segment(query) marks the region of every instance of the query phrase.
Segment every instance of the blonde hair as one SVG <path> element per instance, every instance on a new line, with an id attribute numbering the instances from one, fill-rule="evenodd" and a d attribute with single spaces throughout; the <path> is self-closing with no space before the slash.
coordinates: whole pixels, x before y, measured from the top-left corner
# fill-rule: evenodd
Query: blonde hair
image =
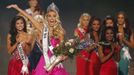
<path id="1" fill-rule="evenodd" d="M 89 17 L 90 19 L 91 17 L 91 15 L 87 13 L 83 13 L 80 17 L 79 19 L 79 23 L 76 25 L 79 27 L 81 26 L 81 22 L 80 24 L 82 18 L 85 16 Z"/>
<path id="2" fill-rule="evenodd" d="M 51 12 L 55 12 L 56 14 L 56 22 L 53 28 L 53 32 L 55 33 L 51 34 L 50 33 L 50 38 L 52 36 L 56 37 L 60 37 L 60 36 L 65 34 L 65 30 L 63 29 L 62 24 L 60 20 L 60 18 L 58 12 L 55 10 L 51 10 L 47 11 L 47 12 L 45 16 L 45 20 L 47 20 L 48 13 Z M 47 21 L 46 21 L 49 28 L 50 28 L 50 27 Z"/>

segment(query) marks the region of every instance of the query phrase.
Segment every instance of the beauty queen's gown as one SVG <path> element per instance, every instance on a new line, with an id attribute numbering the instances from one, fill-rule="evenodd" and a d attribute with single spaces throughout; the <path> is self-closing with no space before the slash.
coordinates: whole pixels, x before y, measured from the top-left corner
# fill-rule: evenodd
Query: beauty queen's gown
<path id="1" fill-rule="evenodd" d="M 42 54 L 41 49 L 37 41 L 35 41 L 33 48 L 31 52 L 28 57 L 29 59 L 30 66 L 30 70 L 31 72 L 34 71 L 34 70 L 36 67 Z"/>
<path id="2" fill-rule="evenodd" d="M 35 73 L 32 75 L 69 75 L 69 74 L 65 69 L 63 66 L 63 65 L 58 66 L 56 65 L 51 71 L 47 72 L 44 67 L 45 66 L 45 62 L 43 54 L 40 58 L 40 59 L 37 66 L 36 65 Z M 59 39 L 51 38 L 51 40 L 50 41 L 52 46 L 54 47 L 61 42 L 60 41 Z M 49 58 L 51 58 L 53 54 L 49 49 L 48 52 Z"/>
<path id="3" fill-rule="evenodd" d="M 116 60 L 115 62 L 114 58 L 111 57 L 110 59 L 101 65 L 100 74 L 101 75 L 118 75 L 118 70 Z M 106 48 L 103 52 L 106 57 L 111 51 L 109 48 Z M 115 52 L 119 52 L 119 48 L 115 48 Z"/>
<path id="4" fill-rule="evenodd" d="M 128 46 L 124 44 L 121 49 L 120 54 L 119 68 L 119 75 L 128 75 L 129 73 L 128 74 L 129 68 L 129 66 L 131 57 L 129 51 L 129 47 Z M 129 35 L 125 34 L 125 37 L 128 41 L 128 36 Z"/>
<path id="5" fill-rule="evenodd" d="M 83 49 L 84 50 L 79 51 L 81 52 L 76 56 L 76 69 L 77 67 L 76 75 L 87 75 L 88 73 L 88 61 L 85 59 L 88 59 L 89 55 L 88 51 L 87 51 Z M 86 34 L 82 32 L 86 31 L 83 29 L 82 31 L 80 28 L 76 28 L 75 32 L 77 33 L 80 39 L 80 40 L 84 39 L 84 36 Z"/>
<path id="6" fill-rule="evenodd" d="M 100 60 L 98 55 L 97 48 L 95 49 L 90 53 L 89 60 L 90 60 L 88 64 L 88 75 L 99 75 L 101 64 Z"/>
<path id="7" fill-rule="evenodd" d="M 8 65 L 8 75 L 22 75 L 21 70 L 23 65 L 20 56 L 19 56 L 19 53 L 17 49 L 12 54 Z M 29 71 L 29 74 L 27 74 L 27 75 L 30 75 L 30 71 Z M 30 65 L 28 65 L 28 69 Z M 26 75 L 26 74 L 25 75 Z"/>

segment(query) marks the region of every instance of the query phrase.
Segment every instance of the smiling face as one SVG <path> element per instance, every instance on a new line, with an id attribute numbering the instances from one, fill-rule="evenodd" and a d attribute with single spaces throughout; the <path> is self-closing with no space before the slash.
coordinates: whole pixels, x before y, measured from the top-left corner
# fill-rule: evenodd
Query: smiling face
<path id="1" fill-rule="evenodd" d="M 55 25 L 57 21 L 56 20 L 57 16 L 56 12 L 52 11 L 49 11 L 47 15 L 47 20 L 48 24 L 52 27 Z"/>
<path id="2" fill-rule="evenodd" d="M 106 40 L 108 41 L 112 41 L 114 36 L 114 32 L 110 29 L 107 29 L 105 33 Z"/>
<path id="3" fill-rule="evenodd" d="M 29 0 L 29 3 L 30 7 L 36 7 L 38 3 L 38 1 L 36 0 Z"/>
<path id="4" fill-rule="evenodd" d="M 92 25 L 93 31 L 97 31 L 95 32 L 99 31 L 100 27 L 100 22 L 98 20 L 94 20 L 92 23 Z"/>
<path id="5" fill-rule="evenodd" d="M 114 25 L 114 23 L 112 19 L 107 19 L 105 23 L 106 23 L 106 27 L 113 27 Z"/>
<path id="6" fill-rule="evenodd" d="M 24 28 L 24 23 L 22 19 L 18 19 L 16 22 L 16 27 L 17 31 L 22 31 Z"/>
<path id="7" fill-rule="evenodd" d="M 123 25 L 125 22 L 125 16 L 124 15 L 120 13 L 119 15 L 118 13 L 117 20 L 119 25 Z"/>
<path id="8" fill-rule="evenodd" d="M 81 28 L 87 29 L 90 19 L 90 17 L 88 16 L 83 16 L 82 18 L 81 16 L 80 23 L 82 24 L 79 24 L 83 27 Z"/>

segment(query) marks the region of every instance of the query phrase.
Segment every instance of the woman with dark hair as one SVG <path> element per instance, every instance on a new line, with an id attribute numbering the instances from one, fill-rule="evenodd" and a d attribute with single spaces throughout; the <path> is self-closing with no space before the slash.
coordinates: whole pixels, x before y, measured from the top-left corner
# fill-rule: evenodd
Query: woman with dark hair
<path id="1" fill-rule="evenodd" d="M 29 6 L 29 8 L 25 10 L 29 15 L 34 16 L 38 14 L 41 14 L 41 9 L 39 5 L 39 0 L 28 0 Z"/>
<path id="2" fill-rule="evenodd" d="M 28 75 L 30 74 L 29 71 L 28 59 L 27 55 L 28 55 L 31 49 L 31 40 L 32 40 L 30 35 L 27 34 L 26 26 L 26 22 L 23 17 L 19 16 L 17 16 L 14 18 L 13 19 L 11 23 L 10 30 L 7 37 L 7 45 L 8 53 L 12 55 L 12 56 L 9 62 L 8 69 L 8 75 L 17 75 L 28 74 Z M 27 69 L 24 69 L 25 68 Z"/>
<path id="3" fill-rule="evenodd" d="M 117 24 L 116 26 L 115 21 L 113 17 L 109 15 L 107 16 L 106 16 L 103 22 L 103 27 L 102 32 L 103 34 L 104 29 L 108 27 L 113 27 L 115 33 L 117 34 Z M 103 39 L 103 38 L 102 37 L 102 39 Z"/>
<path id="4" fill-rule="evenodd" d="M 107 16 L 106 16 L 103 22 L 103 26 L 104 24 L 103 28 L 105 29 L 107 27 L 113 27 L 116 31 L 117 29 L 117 24 L 116 26 L 115 21 L 113 17 L 109 15 Z"/>
<path id="5" fill-rule="evenodd" d="M 117 42 L 113 40 L 117 38 L 115 38 L 116 36 L 115 32 L 114 34 L 114 29 L 112 27 L 108 27 L 104 29 L 104 34 L 103 32 L 101 36 L 102 36 L 101 42 L 105 42 L 101 44 L 100 44 L 98 48 L 98 52 L 99 54 L 100 60 L 102 64 L 101 63 L 100 75 L 118 75 L 118 73 L 116 61 L 119 61 L 120 56 L 119 52 L 120 54 L 119 49 L 120 47 L 115 43 Z"/>
<path id="6" fill-rule="evenodd" d="M 90 48 L 89 46 L 89 54 L 90 52 L 88 67 L 88 75 L 99 75 L 100 67 L 100 61 L 98 55 L 98 51 L 97 44 L 93 44 Z M 101 26 L 101 22 L 100 18 L 96 17 L 95 17 L 91 18 L 91 19 L 89 27 L 90 26 L 89 32 L 90 36 L 90 39 L 94 40 L 94 43 L 98 43 L 100 40 L 100 34 Z"/>
<path id="7" fill-rule="evenodd" d="M 128 75 L 128 71 L 129 61 L 131 58 L 129 51 L 129 47 L 134 48 L 134 43 L 133 45 L 134 39 L 134 34 L 133 34 L 128 21 L 127 17 L 125 13 L 121 11 L 122 12 L 118 12 L 117 17 L 117 24 L 118 30 L 117 28 L 118 34 L 118 38 L 117 36 L 120 45 L 122 46 L 120 54 L 121 58 L 120 62 L 119 63 L 119 75 Z"/>

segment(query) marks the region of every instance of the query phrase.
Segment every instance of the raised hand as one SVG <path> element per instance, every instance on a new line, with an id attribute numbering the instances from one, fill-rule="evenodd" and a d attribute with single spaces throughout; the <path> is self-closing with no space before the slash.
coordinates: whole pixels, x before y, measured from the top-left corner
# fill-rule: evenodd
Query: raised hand
<path id="1" fill-rule="evenodd" d="M 112 51 L 110 52 L 114 53 L 115 51 L 116 44 L 114 43 L 112 44 L 111 45 Z"/>
<path id="2" fill-rule="evenodd" d="M 10 9 L 11 8 L 15 8 L 15 9 L 19 7 L 15 4 L 10 4 L 12 5 L 8 5 L 6 8 Z"/>

